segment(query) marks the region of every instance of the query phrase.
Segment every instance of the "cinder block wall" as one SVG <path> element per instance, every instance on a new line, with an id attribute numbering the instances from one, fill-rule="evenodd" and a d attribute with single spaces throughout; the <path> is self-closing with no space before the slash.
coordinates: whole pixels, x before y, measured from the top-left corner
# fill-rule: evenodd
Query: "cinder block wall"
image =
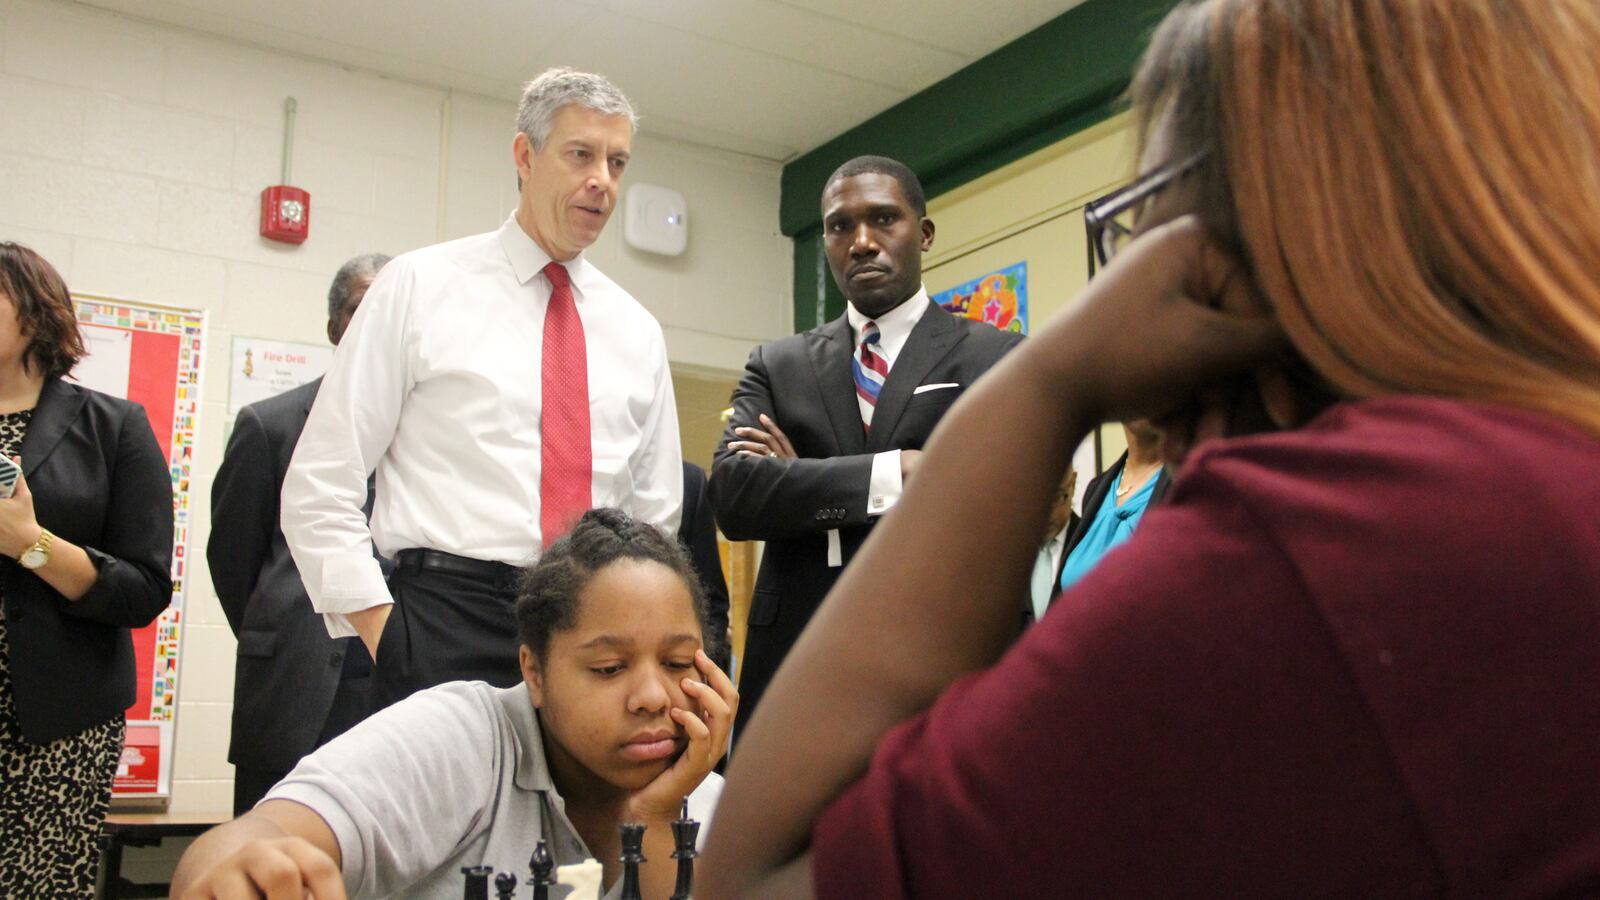
<path id="1" fill-rule="evenodd" d="M 75 291 L 206 310 L 205 380 L 192 500 L 196 515 L 180 681 L 174 809 L 225 809 L 231 801 L 232 767 L 226 762 L 235 643 L 212 592 L 202 553 L 209 530 L 209 490 L 224 446 L 230 344 L 234 335 L 323 342 L 326 289 L 334 270 L 344 259 L 367 250 L 391 253 L 498 227 L 516 203 L 510 156 L 514 99 L 470 96 L 132 20 L 57 0 L 0 0 L 0 238 L 25 242 L 48 257 Z M 641 254 L 622 245 L 620 216 L 590 252 L 591 259 L 643 302 L 665 326 L 671 360 L 703 370 L 739 370 L 752 344 L 787 333 L 791 302 L 791 245 L 777 232 L 778 164 L 651 135 L 647 108 L 626 182 L 647 181 L 677 188 L 689 196 L 691 226 L 690 251 L 673 260 Z M 312 192 L 312 237 L 298 248 L 266 241 L 257 235 L 259 191 L 279 181 L 283 99 L 292 94 L 299 102 L 292 183 Z"/>

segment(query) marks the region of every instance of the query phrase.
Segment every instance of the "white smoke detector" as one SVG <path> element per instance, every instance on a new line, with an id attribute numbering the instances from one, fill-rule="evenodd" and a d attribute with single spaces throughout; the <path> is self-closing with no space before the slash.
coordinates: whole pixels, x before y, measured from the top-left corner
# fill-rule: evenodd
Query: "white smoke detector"
<path id="1" fill-rule="evenodd" d="M 686 250 L 688 229 L 687 202 L 682 193 L 665 187 L 643 183 L 636 183 L 626 188 L 623 207 L 623 236 L 627 244 L 642 251 L 669 256 L 679 256 Z"/>

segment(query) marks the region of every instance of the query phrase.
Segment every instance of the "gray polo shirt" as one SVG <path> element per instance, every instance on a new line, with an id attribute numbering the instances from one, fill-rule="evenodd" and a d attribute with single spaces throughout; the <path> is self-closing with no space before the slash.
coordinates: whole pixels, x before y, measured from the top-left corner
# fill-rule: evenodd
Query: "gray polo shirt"
<path id="1" fill-rule="evenodd" d="M 542 835 L 560 866 L 579 862 L 591 856 L 566 815 L 549 773 L 535 711 L 525 685 L 500 690 L 482 682 L 453 682 L 418 693 L 383 710 L 305 758 L 266 798 L 297 801 L 318 813 L 334 832 L 340 848 L 345 886 L 351 897 L 403 896 L 452 900 L 461 896 L 464 866 L 492 866 L 527 881 L 529 856 Z M 689 797 L 690 816 L 702 822 L 700 837 L 703 842 L 723 781 L 712 772 Z M 605 896 L 612 897 L 620 892 L 620 879 Z"/>

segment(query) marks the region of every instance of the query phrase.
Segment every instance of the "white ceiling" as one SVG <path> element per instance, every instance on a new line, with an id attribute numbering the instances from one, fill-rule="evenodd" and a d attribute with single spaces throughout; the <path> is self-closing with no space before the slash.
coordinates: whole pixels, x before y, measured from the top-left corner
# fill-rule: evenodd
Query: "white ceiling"
<path id="1" fill-rule="evenodd" d="M 629 94 L 647 130 L 781 162 L 805 152 L 1046 22 L 1085 0 L 657 0 L 261 0 L 82 0 L 127 15 L 510 101 L 527 78 L 550 65 L 566 65 L 604 73 Z"/>

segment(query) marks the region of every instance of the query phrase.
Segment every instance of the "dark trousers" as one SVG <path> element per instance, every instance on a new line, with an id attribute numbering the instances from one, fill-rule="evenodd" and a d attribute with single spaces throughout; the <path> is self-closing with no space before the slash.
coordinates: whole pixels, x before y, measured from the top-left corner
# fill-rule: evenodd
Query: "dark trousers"
<path id="1" fill-rule="evenodd" d="M 435 551 L 406 550 L 398 555 L 396 568 L 389 581 L 394 604 L 379 642 L 374 675 L 374 708 L 382 708 L 423 689 L 454 680 L 481 680 L 502 688 L 520 683 L 514 610 L 516 568 L 508 565 L 462 558 Z"/>
<path id="2" fill-rule="evenodd" d="M 315 746 L 320 747 L 361 721 L 372 711 L 372 663 L 358 637 L 349 640 L 340 682 L 335 694 L 326 720 Z M 289 774 L 289 769 L 283 771 L 236 766 L 234 780 L 233 813 L 236 817 L 253 808 L 271 788 Z"/>

